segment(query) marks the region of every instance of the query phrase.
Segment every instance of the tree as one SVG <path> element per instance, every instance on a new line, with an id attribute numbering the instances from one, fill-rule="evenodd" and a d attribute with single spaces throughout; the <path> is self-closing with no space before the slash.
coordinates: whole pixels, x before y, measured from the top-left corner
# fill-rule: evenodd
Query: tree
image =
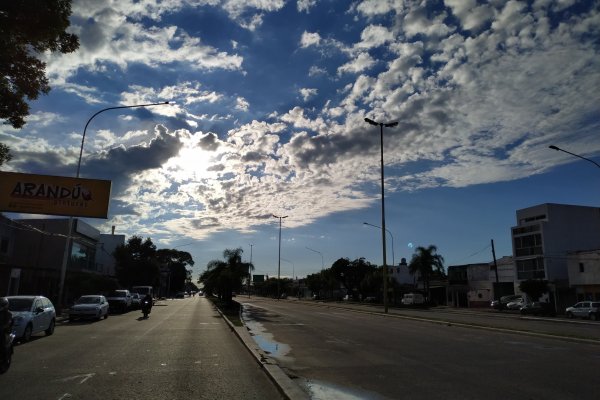
<path id="1" fill-rule="evenodd" d="M 444 265 L 443 267 L 444 260 L 442 256 L 437 254 L 437 246 L 431 245 L 426 248 L 419 246 L 413 255 L 408 267 L 411 274 L 419 273 L 420 276 L 423 281 L 426 300 L 429 300 L 429 283 L 431 276 L 435 273 L 444 274 Z"/>
<path id="2" fill-rule="evenodd" d="M 159 264 L 156 247 L 150 238 L 143 239 L 137 236 L 132 236 L 125 245 L 118 246 L 113 253 L 116 263 L 116 273 L 119 283 L 124 287 L 130 287 L 136 285 L 143 285 L 158 286 L 160 275 Z"/>
<path id="3" fill-rule="evenodd" d="M 9 161 L 13 158 L 10 152 L 10 148 L 4 144 L 0 142 L 0 166 Z"/>
<path id="4" fill-rule="evenodd" d="M 541 296 L 549 291 L 548 282 L 544 280 L 530 279 L 520 282 L 519 287 L 520 291 L 524 293 L 528 296 L 531 301 L 538 301 Z"/>
<path id="5" fill-rule="evenodd" d="M 29 113 L 29 106 L 25 100 L 36 100 L 40 93 L 47 94 L 50 89 L 45 69 L 47 65 L 39 59 L 42 54 L 48 51 L 52 52 L 69 53 L 75 51 L 79 46 L 78 36 L 65 32 L 70 24 L 69 18 L 71 14 L 71 0 L 12 0 L 0 2 L 0 119 L 7 120 L 10 125 L 17 129 L 22 127 L 25 123 L 24 119 Z"/>
<path id="6" fill-rule="evenodd" d="M 252 264 L 240 261 L 243 250 L 239 248 L 232 250 L 227 248 L 223 253 L 223 257 L 226 261 L 218 260 L 213 260 L 208 262 L 206 271 L 199 277 L 199 282 L 203 283 L 205 292 L 209 295 L 215 294 L 222 300 L 228 304 L 232 302 L 232 295 L 234 291 L 240 292 L 243 280 L 248 278 L 249 271 L 254 269 Z"/>
<path id="7" fill-rule="evenodd" d="M 169 292 L 180 292 L 186 290 L 186 284 L 191 278 L 186 266 L 188 265 L 193 266 L 194 262 L 192 257 L 188 252 L 180 251 L 173 249 L 159 249 L 156 253 L 156 257 L 158 261 L 159 265 L 168 267 L 170 275 L 169 282 Z"/>

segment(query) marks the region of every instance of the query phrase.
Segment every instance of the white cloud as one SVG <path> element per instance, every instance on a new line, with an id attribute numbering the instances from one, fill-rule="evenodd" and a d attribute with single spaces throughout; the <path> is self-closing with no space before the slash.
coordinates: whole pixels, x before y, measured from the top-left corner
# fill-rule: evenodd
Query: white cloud
<path id="1" fill-rule="evenodd" d="M 248 101 L 242 97 L 237 97 L 236 102 L 236 106 L 234 107 L 238 110 L 244 111 L 248 111 L 250 105 Z"/>
<path id="2" fill-rule="evenodd" d="M 311 8 L 315 6 L 317 2 L 317 0 L 297 0 L 297 8 L 298 12 L 303 12 L 309 13 Z"/>
<path id="3" fill-rule="evenodd" d="M 339 75 L 346 73 L 359 73 L 368 69 L 375 65 L 376 61 L 367 53 L 360 53 L 355 59 L 339 67 L 337 71 Z"/>
<path id="4" fill-rule="evenodd" d="M 312 88 L 301 88 L 300 91 L 300 93 L 302 97 L 305 102 L 309 100 L 312 97 L 316 96 L 318 92 L 318 89 Z"/>
<path id="5" fill-rule="evenodd" d="M 301 38 L 300 43 L 301 47 L 304 48 L 312 46 L 317 46 L 320 44 L 321 40 L 319 33 L 311 33 L 304 31 Z"/>

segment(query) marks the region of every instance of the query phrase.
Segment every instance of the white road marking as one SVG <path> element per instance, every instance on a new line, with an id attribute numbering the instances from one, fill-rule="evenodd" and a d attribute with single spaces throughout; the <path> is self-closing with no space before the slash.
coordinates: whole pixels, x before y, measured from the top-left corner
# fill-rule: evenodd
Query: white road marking
<path id="1" fill-rule="evenodd" d="M 62 379 L 62 382 L 68 382 L 74 380 L 81 379 L 79 383 L 80 384 L 81 384 L 85 383 L 88 379 L 92 378 L 95 374 L 96 373 L 92 373 L 88 374 L 85 374 L 73 376 Z"/>

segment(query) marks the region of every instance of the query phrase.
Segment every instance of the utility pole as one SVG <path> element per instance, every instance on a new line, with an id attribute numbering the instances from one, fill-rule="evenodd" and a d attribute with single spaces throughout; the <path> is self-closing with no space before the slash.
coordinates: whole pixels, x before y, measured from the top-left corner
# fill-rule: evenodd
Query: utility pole
<path id="1" fill-rule="evenodd" d="M 494 243 L 493 239 L 491 239 L 491 245 L 493 258 L 495 274 L 496 284 L 494 288 L 494 298 L 499 301 L 498 291 L 499 293 L 499 283 L 498 268 L 496 258 Z"/>

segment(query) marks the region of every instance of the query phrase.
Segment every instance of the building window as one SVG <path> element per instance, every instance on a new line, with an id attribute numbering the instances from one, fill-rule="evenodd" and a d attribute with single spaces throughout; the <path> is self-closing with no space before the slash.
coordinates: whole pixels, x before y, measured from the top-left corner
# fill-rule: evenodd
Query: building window
<path id="1" fill-rule="evenodd" d="M 542 239 L 541 234 L 537 233 L 537 234 L 528 235 L 524 236 L 514 237 L 515 257 L 522 257 L 526 256 L 539 255 L 543 254 L 542 247 Z"/>
<path id="2" fill-rule="evenodd" d="M 534 258 L 522 260 L 516 260 L 517 272 L 517 277 L 519 280 L 536 279 L 546 279 L 545 274 L 543 257 Z"/>
<path id="3" fill-rule="evenodd" d="M 581 273 L 585 272 L 584 269 L 584 263 L 580 262 L 579 265 L 579 272 Z"/>

